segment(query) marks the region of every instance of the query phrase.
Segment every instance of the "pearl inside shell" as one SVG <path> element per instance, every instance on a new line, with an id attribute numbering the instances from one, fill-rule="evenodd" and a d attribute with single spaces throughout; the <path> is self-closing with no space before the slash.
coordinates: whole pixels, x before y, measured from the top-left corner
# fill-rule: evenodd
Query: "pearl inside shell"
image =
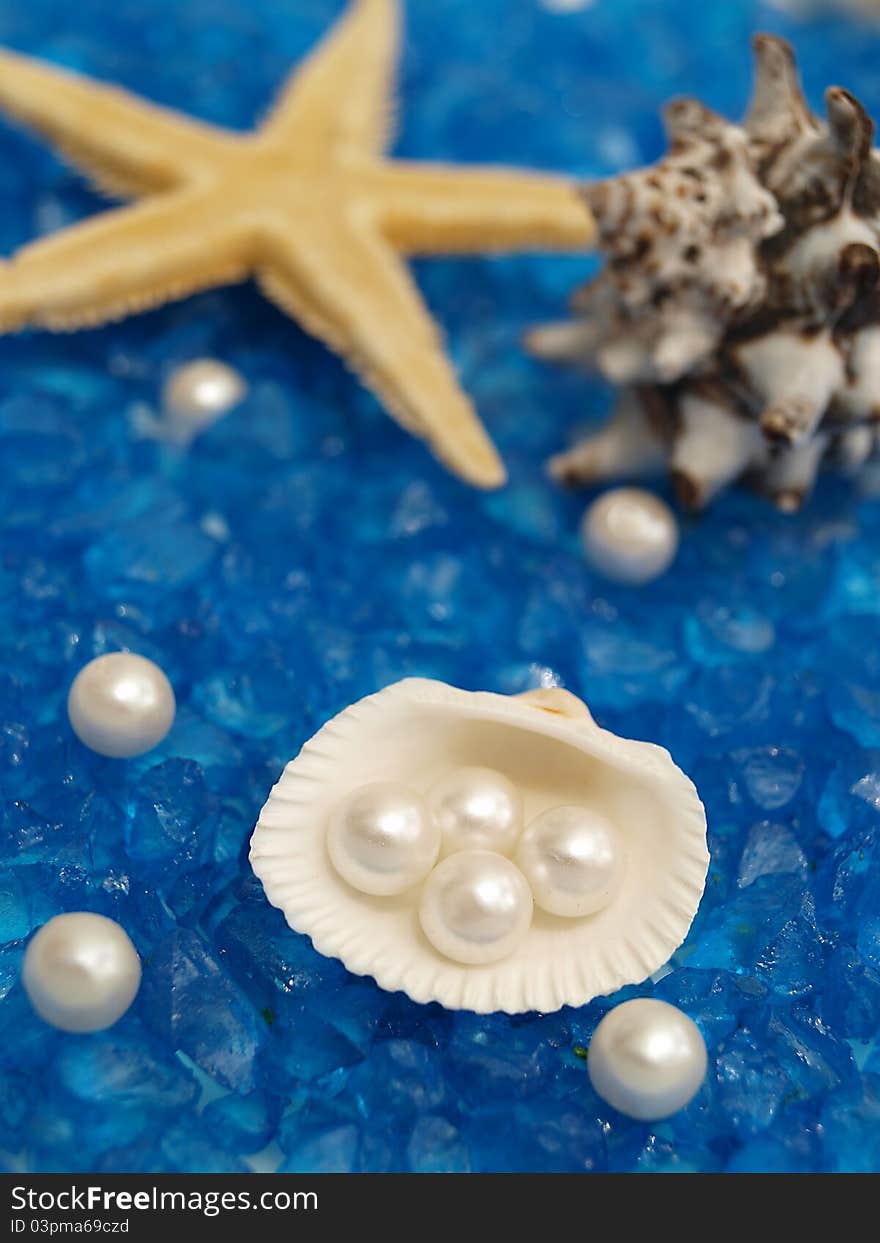
<path id="1" fill-rule="evenodd" d="M 425 877 L 437 859 L 440 847 L 440 830 L 433 820 L 423 799 L 406 785 L 377 781 L 354 790 L 332 813 L 327 830 L 327 848 L 332 863 L 338 874 L 354 888 L 364 893 L 377 896 L 389 896 L 404 892 Z"/>
<path id="2" fill-rule="evenodd" d="M 68 715 L 74 732 L 84 744 L 100 754 L 117 759 L 140 755 L 152 749 L 167 735 L 174 721 L 176 706 L 174 692 L 164 672 L 152 661 L 130 652 L 113 652 L 92 660 L 76 675 L 68 696 Z"/>
<path id="3" fill-rule="evenodd" d="M 528 932 L 533 914 L 533 898 L 525 877 L 509 859 L 495 852 L 476 850 L 457 852 L 442 860 L 429 876 L 423 888 L 419 911 L 421 926 L 427 938 L 437 951 L 453 961 L 466 964 L 488 964 L 506 957 L 515 950 Z"/>
<path id="4" fill-rule="evenodd" d="M 651 581 L 666 572 L 676 556 L 679 540 L 678 522 L 672 510 L 660 498 L 641 488 L 616 488 L 605 492 L 588 507 L 581 524 L 581 538 L 585 553 L 592 566 L 606 577 L 619 582 L 635 585 Z"/>
<path id="5" fill-rule="evenodd" d="M 27 946 L 22 969 L 22 983 L 34 1009 L 44 1021 L 64 1031 L 81 1033 L 100 1031 L 113 1025 L 126 1012 L 136 996 L 141 980 L 141 966 L 139 956 L 126 932 L 114 921 L 98 914 L 82 912 L 57 915 L 38 930 Z"/>
<path id="6" fill-rule="evenodd" d="M 504 775 L 489 768 L 473 766 L 453 770 L 436 782 L 428 792 L 427 799 L 430 810 L 441 830 L 443 854 L 461 850 L 482 849 L 505 854 L 512 854 L 522 827 L 522 796 L 514 784 Z"/>
<path id="7" fill-rule="evenodd" d="M 620 1112 L 636 1119 L 654 1121 L 670 1116 L 686 1106 L 697 1093 L 706 1075 L 707 1055 L 704 1040 L 695 1023 L 675 1006 L 653 998 L 639 998 L 625 1002 L 612 1010 L 600 1021 L 590 1044 L 587 1064 L 592 1085 L 599 1096 Z"/>
<path id="8" fill-rule="evenodd" d="M 593 914 L 607 905 L 618 889 L 624 870 L 624 850 L 617 831 L 612 823 L 592 809 L 578 806 L 562 806 L 546 810 L 533 820 L 524 831 L 517 850 L 516 861 L 529 883 L 537 906 L 555 916 L 578 917 Z"/>

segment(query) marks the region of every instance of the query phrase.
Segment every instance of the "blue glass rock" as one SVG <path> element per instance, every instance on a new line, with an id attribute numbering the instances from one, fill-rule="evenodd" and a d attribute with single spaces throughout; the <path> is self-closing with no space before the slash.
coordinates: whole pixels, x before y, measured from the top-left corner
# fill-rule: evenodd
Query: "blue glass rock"
<path id="1" fill-rule="evenodd" d="M 593 492 L 565 494 L 544 477 L 542 461 L 608 416 L 614 394 L 594 378 L 538 365 L 519 348 L 524 329 L 563 316 L 569 290 L 597 269 L 594 256 L 524 256 L 417 261 L 412 270 L 448 340 L 450 355 L 508 465 L 510 487 L 488 495 L 464 487 L 403 433 L 337 361 L 248 286 L 212 292 L 91 332 L 0 337 L 0 1073 L 1 1165 L 23 1170 L 242 1172 L 250 1163 L 296 1171 L 880 1171 L 880 642 L 880 484 L 824 479 L 804 512 L 787 518 L 745 491 L 730 491 L 700 519 L 682 518 L 680 555 L 667 576 L 638 590 L 603 581 L 583 561 L 576 526 Z M 585 699 L 609 729 L 663 744 L 696 781 L 708 810 L 712 859 L 704 902 L 686 942 L 656 978 L 575 1011 L 513 1017 L 454 1014 L 387 993 L 321 956 L 270 907 L 247 865 L 247 838 L 280 768 L 333 712 L 407 673 L 505 693 L 560 682 Z M 729 117 L 741 116 L 750 83 L 749 35 L 770 29 L 794 40 L 812 105 L 830 82 L 850 87 L 880 118 L 879 24 L 826 7 L 810 20 L 759 0 L 696 5 L 689 1 L 407 0 L 397 152 L 406 158 L 518 164 L 600 178 L 657 158 L 663 145 L 658 110 L 671 95 L 696 94 Z M 224 0 L 213 5 L 32 1 L 0 9 L 0 41 L 230 127 L 250 127 L 294 63 L 342 11 L 342 0 Z M 86 908 L 120 920 L 143 957 L 143 988 L 131 1011 L 108 1033 L 76 1038 L 50 1029 L 33 1014 L 18 979 L 27 938 L 56 912 Z M 586 1071 L 590 1035 L 611 1004 L 648 994 L 679 1005 L 698 1022 L 709 1048 L 708 1080 L 686 1111 L 657 1125 L 626 1120 L 595 1096 Z M 175 685 L 179 718 L 157 751 L 126 763 L 92 755 L 71 736 L 63 706 L 72 677 L 91 657 L 123 646 L 157 660 Z M 105 205 L 36 140 L 4 122 L 0 128 L 0 254 Z M 177 365 L 207 355 L 237 367 L 250 387 L 246 401 L 182 448 L 155 433 L 161 387 Z"/>
<path id="2" fill-rule="evenodd" d="M 249 1002 L 239 994 L 198 932 L 182 927 L 157 946 L 147 965 L 139 999 L 140 1008 L 148 1025 L 174 1050 L 185 1054 L 208 1074 L 226 1086 L 240 1092 L 249 1092 L 256 1083 L 255 1061 L 263 1033 L 263 1026 Z"/>

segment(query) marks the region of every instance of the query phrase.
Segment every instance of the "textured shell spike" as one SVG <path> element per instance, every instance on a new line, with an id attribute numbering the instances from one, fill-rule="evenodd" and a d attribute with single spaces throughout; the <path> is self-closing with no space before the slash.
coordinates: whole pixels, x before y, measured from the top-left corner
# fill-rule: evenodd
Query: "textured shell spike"
<path id="1" fill-rule="evenodd" d="M 783 223 L 776 208 L 776 202 L 756 178 L 747 136 L 741 127 L 731 124 L 692 98 L 681 98 L 670 102 L 662 112 L 670 150 L 667 163 L 701 182 L 695 198 L 709 207 L 705 214 L 711 225 L 713 237 L 747 237 L 757 242 L 779 230 Z"/>
<path id="2" fill-rule="evenodd" d="M 777 197 L 786 228 L 767 252 L 770 274 L 768 304 L 789 315 L 800 314 L 819 322 L 833 322 L 863 297 L 877 280 L 878 219 L 874 207 L 876 158 L 871 148 L 875 126 L 860 103 L 847 91 L 835 86 L 826 92 L 827 124 L 804 129 L 765 161 L 764 178 Z"/>
<path id="3" fill-rule="evenodd" d="M 643 478 L 661 474 L 668 464 L 671 421 L 663 408 L 653 419 L 640 393 L 628 387 L 620 392 L 615 410 L 610 420 L 597 434 L 582 441 L 569 451 L 555 455 L 548 463 L 548 473 L 558 482 L 568 487 L 588 485 L 609 480 Z"/>
<path id="4" fill-rule="evenodd" d="M 874 129 L 873 123 L 857 99 L 841 87 L 831 87 L 826 93 L 827 124 L 811 126 L 766 161 L 763 176 L 765 183 L 776 198 L 789 226 L 801 229 L 829 217 L 851 202 L 854 190 L 870 153 Z"/>
<path id="5" fill-rule="evenodd" d="M 754 37 L 755 77 L 752 97 L 744 123 L 744 128 L 762 173 L 779 151 L 789 147 L 805 135 L 817 131 L 818 125 L 804 98 L 792 48 L 784 39 L 761 34 Z"/>
<path id="6" fill-rule="evenodd" d="M 855 184 L 852 197 L 853 207 L 857 214 L 873 218 L 880 216 L 880 156 L 875 149 L 872 149 L 863 163 Z"/>
<path id="7" fill-rule="evenodd" d="M 795 444 L 815 433 L 835 393 L 845 382 L 844 359 L 829 330 L 807 335 L 800 331 L 783 327 L 747 341 L 734 352 L 740 372 L 745 376 L 763 433 L 769 440 Z"/>
<path id="8" fill-rule="evenodd" d="M 604 269 L 593 281 L 577 288 L 570 298 L 570 308 L 579 318 L 545 325 L 532 330 L 525 335 L 524 344 L 530 353 L 547 361 L 579 363 L 588 368 L 595 368 L 597 352 L 608 332 L 607 322 L 620 316 L 620 301 L 618 292 L 609 272 Z"/>
<path id="9" fill-rule="evenodd" d="M 769 458 L 766 465 L 758 477 L 758 484 L 778 508 L 784 512 L 793 513 L 800 509 L 812 490 L 824 456 L 831 441 L 830 434 L 822 432 L 794 446 L 783 446 Z"/>
<path id="10" fill-rule="evenodd" d="M 675 493 L 681 505 L 687 510 L 700 510 L 738 476 L 763 465 L 768 453 L 766 444 L 755 421 L 744 416 L 741 408 L 722 387 L 695 383 L 684 385 L 676 396 L 673 446 L 670 458 L 670 466 Z"/>

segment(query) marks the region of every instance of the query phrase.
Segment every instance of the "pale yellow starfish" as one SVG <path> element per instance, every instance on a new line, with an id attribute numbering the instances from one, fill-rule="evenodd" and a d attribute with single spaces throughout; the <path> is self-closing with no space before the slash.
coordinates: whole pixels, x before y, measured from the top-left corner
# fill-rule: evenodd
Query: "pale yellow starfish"
<path id="1" fill-rule="evenodd" d="M 570 181 L 516 171 L 389 161 L 382 157 L 388 138 L 399 25 L 397 0 L 354 0 L 343 19 L 292 75 L 266 122 L 252 135 L 221 130 L 105 86 L 10 52 L 0 50 L 0 107 L 46 136 L 103 189 L 123 198 L 146 196 L 146 202 L 120 207 L 25 246 L 0 268 L 0 330 L 32 325 L 62 330 L 95 325 L 203 288 L 255 276 L 268 296 L 355 368 L 400 423 L 424 439 L 450 468 L 474 484 L 490 487 L 504 482 L 504 468 L 443 352 L 440 334 L 400 256 L 537 248 L 580 249 L 592 240 L 592 220 Z"/>

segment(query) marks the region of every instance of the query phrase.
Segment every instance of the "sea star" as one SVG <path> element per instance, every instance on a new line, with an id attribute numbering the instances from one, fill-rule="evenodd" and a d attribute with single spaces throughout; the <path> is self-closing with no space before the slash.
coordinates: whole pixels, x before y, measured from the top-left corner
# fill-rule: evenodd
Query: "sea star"
<path id="1" fill-rule="evenodd" d="M 23 247 L 0 270 L 0 331 L 32 325 L 56 330 L 92 326 L 208 287 L 255 277 L 267 296 L 345 359 L 406 429 L 425 439 L 448 467 L 473 484 L 489 488 L 505 482 L 504 467 L 443 352 L 440 334 L 400 256 L 532 248 L 579 249 L 592 238 L 592 218 L 570 181 L 523 172 L 385 160 L 400 23 L 397 0 L 354 0 L 343 18 L 291 76 L 266 122 L 250 135 L 222 130 L 106 86 L 7 51 L 0 51 L 0 107 L 47 137 L 104 191 L 123 198 L 147 197 L 143 203 L 120 207 Z"/>

